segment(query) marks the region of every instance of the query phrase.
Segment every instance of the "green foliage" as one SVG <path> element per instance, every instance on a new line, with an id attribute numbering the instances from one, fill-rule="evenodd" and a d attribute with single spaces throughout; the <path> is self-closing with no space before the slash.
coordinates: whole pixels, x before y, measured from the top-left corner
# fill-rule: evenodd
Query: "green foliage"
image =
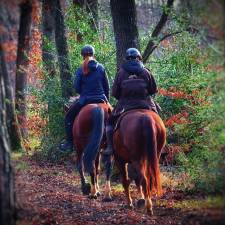
<path id="1" fill-rule="evenodd" d="M 101 30 L 101 36 L 98 31 L 94 31 L 90 24 L 91 20 L 91 17 L 89 17 L 84 9 L 75 6 L 71 6 L 67 13 L 66 20 L 66 24 L 68 28 L 68 38 L 70 62 L 73 72 L 81 65 L 83 59 L 81 55 L 80 56 L 81 49 L 84 45 L 89 44 L 93 45 L 95 49 L 95 56 L 98 61 L 103 64 L 106 70 L 110 83 L 111 85 L 114 78 L 116 71 L 116 51 L 115 46 L 113 40 L 113 34 L 110 28 L 107 24 Z"/>
<path id="2" fill-rule="evenodd" d="M 64 135 L 64 116 L 63 107 L 65 100 L 62 96 L 60 80 L 59 76 L 59 72 L 54 76 L 50 76 L 45 70 L 44 78 L 40 84 L 42 88 L 38 89 L 32 89 L 32 92 L 40 105 L 39 113 L 43 121 L 46 121 L 46 125 L 44 127 L 42 131 L 41 140 L 41 147 L 44 155 L 48 155 L 49 150 L 54 149 L 56 150 L 57 146 L 62 139 Z"/>
<path id="3" fill-rule="evenodd" d="M 116 65 L 116 53 L 113 41 L 112 40 L 113 35 L 108 26 L 103 28 L 104 36 L 100 36 L 98 32 L 93 30 L 91 26 L 91 17 L 81 8 L 71 5 L 66 14 L 65 23 L 68 33 L 68 37 L 67 42 L 68 42 L 70 66 L 73 74 L 80 66 L 83 60 L 80 54 L 82 47 L 87 44 L 92 44 L 95 48 L 96 52 L 95 56 L 97 60 L 105 66 L 110 82 L 111 84 L 115 75 Z M 41 140 L 42 157 L 57 161 L 64 156 L 64 155 L 57 151 L 59 144 L 65 135 L 64 126 L 64 119 L 65 115 L 63 107 L 66 100 L 62 97 L 62 93 L 58 66 L 56 61 L 54 66 L 55 74 L 49 74 L 45 67 L 48 62 L 43 62 L 42 69 L 44 76 L 40 84 L 41 88 L 37 89 L 35 88 L 31 88 L 31 93 L 35 96 L 40 106 L 40 115 L 43 120 L 46 121 L 46 125 L 42 131 Z M 50 42 L 47 38 L 44 38 L 44 48 L 56 57 L 56 50 L 54 44 Z M 74 93 L 76 95 L 75 90 Z"/>
<path id="4" fill-rule="evenodd" d="M 19 161 L 21 162 L 17 162 L 16 167 L 15 165 L 16 170 L 28 170 L 30 167 L 27 162 L 23 161 Z"/>
<path id="5" fill-rule="evenodd" d="M 205 119 L 205 112 L 210 109 L 210 105 L 205 104 L 208 100 L 209 93 L 208 86 L 208 76 L 204 70 L 205 66 L 197 61 L 200 57 L 203 57 L 202 52 L 198 45 L 198 37 L 193 37 L 188 33 L 182 33 L 171 43 L 169 47 L 162 49 L 161 57 L 152 57 L 153 62 L 148 65 L 153 73 L 157 77 L 159 87 L 170 92 L 168 93 L 170 94 L 158 95 L 156 99 L 159 102 L 163 109 L 162 117 L 165 121 L 172 116 L 182 112 L 186 112 L 188 116 L 188 122 L 180 123 L 180 124 L 175 121 L 168 130 L 169 136 L 169 143 L 183 144 L 190 143 L 194 136 L 198 135 L 198 131 L 201 127 L 200 126 L 204 127 L 206 122 Z"/>
<path id="6" fill-rule="evenodd" d="M 171 38 L 169 44 L 165 42 L 157 49 L 146 65 L 157 79 L 159 87 L 165 91 L 157 95 L 156 99 L 160 104 L 163 110 L 161 116 L 168 125 L 167 127 L 168 135 L 167 141 L 170 146 L 177 145 L 190 152 L 186 153 L 181 152 L 176 159 L 176 163 L 191 178 L 186 182 L 194 183 L 196 189 L 200 189 L 209 192 L 223 192 L 224 182 L 224 154 L 220 151 L 225 149 L 225 119 L 224 78 L 224 73 L 219 75 L 217 72 L 208 72 L 207 67 L 211 64 L 216 63 L 215 57 L 213 53 L 202 46 L 201 37 L 187 32 L 183 32 L 175 37 Z M 91 24 L 91 18 L 82 8 L 72 6 L 67 10 L 65 21 L 68 32 L 68 42 L 70 63 L 73 74 L 81 64 L 83 59 L 80 54 L 81 48 L 86 44 L 90 44 L 94 46 L 96 51 L 96 59 L 105 66 L 111 85 L 116 72 L 116 50 L 112 32 L 110 27 L 106 23 L 104 28 L 101 29 L 101 33 L 92 29 Z M 61 156 L 56 150 L 58 145 L 64 134 L 64 118 L 63 105 L 65 100 L 62 97 L 58 68 L 56 68 L 56 75 L 53 77 L 44 70 L 44 79 L 39 90 L 32 90 L 42 106 L 41 111 L 41 117 L 48 122 L 42 134 L 42 148 L 45 156 L 58 160 Z M 46 48 L 55 54 L 54 45 L 45 40 Z M 177 30 L 183 22 L 177 19 L 177 24 L 171 25 L 171 29 Z M 141 41 L 141 46 L 145 47 L 149 39 L 145 34 Z M 111 99 L 112 104 L 115 99 Z M 180 121 L 177 116 L 181 116 Z"/>
<path id="7" fill-rule="evenodd" d="M 224 93 L 223 95 L 224 86 L 219 83 L 220 87 L 215 84 L 217 79 L 224 80 L 224 78 L 218 78 L 218 73 L 208 71 L 207 67 L 213 64 L 214 55 L 207 49 L 200 45 L 201 41 L 201 37 L 192 35 L 188 33 L 184 32 L 170 40 L 169 45 L 162 46 L 151 58 L 148 66 L 156 77 L 160 88 L 165 90 L 155 98 L 160 104 L 163 110 L 161 115 L 167 125 L 168 136 L 167 140 L 169 145 L 180 145 L 185 151 L 189 150 L 189 154 L 181 152 L 175 160 L 182 170 L 186 172 L 190 179 L 186 182 L 194 184 L 196 189 L 200 189 L 209 192 L 224 192 L 223 188 L 225 184 L 224 176 L 225 158 L 221 150 L 225 146 L 224 125 L 225 112 L 224 109 Z M 185 112 L 186 117 L 181 117 L 181 121 L 178 116 Z"/>
<path id="8" fill-rule="evenodd" d="M 224 156 L 222 152 L 213 149 L 209 149 L 206 145 L 205 147 L 199 146 L 195 146 L 191 153 L 187 155 L 183 154 L 184 153 L 179 154 L 177 159 L 182 165 L 181 169 L 188 173 L 189 177 L 186 181 L 186 185 L 194 183 L 194 188 L 200 190 L 210 193 L 224 193 L 224 187 L 225 183 L 224 178 L 224 168 L 225 170 Z"/>

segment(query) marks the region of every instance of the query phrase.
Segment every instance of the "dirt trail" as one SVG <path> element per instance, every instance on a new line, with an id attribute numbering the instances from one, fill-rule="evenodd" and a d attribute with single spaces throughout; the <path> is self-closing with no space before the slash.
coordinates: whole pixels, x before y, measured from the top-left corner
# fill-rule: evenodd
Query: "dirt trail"
<path id="1" fill-rule="evenodd" d="M 136 209 L 132 210 L 126 208 L 126 200 L 121 187 L 116 184 L 112 184 L 113 202 L 103 202 L 103 195 L 96 200 L 92 200 L 81 194 L 78 175 L 74 172 L 72 164 L 62 165 L 39 164 L 24 157 L 23 161 L 15 162 L 16 168 L 16 192 L 19 206 L 18 217 L 18 225 L 69 225 L 84 224 L 88 225 L 101 224 L 107 225 L 108 224 L 146 224 L 167 225 L 171 224 L 208 225 L 216 224 L 215 225 L 225 224 L 225 218 L 222 209 L 191 209 L 175 207 L 178 202 L 187 199 L 195 198 L 198 196 L 187 196 L 180 192 L 167 191 L 160 200 L 153 200 L 154 208 L 154 216 L 150 217 L 141 210 Z M 135 196 L 135 191 L 133 190 L 131 195 Z"/>

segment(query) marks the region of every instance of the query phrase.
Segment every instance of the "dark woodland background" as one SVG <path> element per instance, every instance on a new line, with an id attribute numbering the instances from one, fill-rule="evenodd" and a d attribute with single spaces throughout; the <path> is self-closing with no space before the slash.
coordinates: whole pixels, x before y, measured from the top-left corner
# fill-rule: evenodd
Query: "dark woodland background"
<path id="1" fill-rule="evenodd" d="M 0 207 L 0 224 L 103 224 L 191 224 L 223 224 L 224 219 L 225 155 L 225 37 L 225 0 L 219 0 L 109 0 L 6 0 L 0 0 Z M 70 97 L 76 95 L 72 87 L 74 73 L 82 61 L 80 50 L 86 44 L 92 44 L 96 50 L 96 59 L 105 66 L 111 85 L 117 70 L 123 61 L 126 49 L 133 46 L 141 50 L 145 66 L 151 70 L 158 83 L 159 92 L 154 98 L 162 107 L 161 116 L 167 128 L 167 143 L 161 159 L 162 180 L 165 193 L 163 198 L 155 202 L 158 206 L 156 217 L 150 219 L 137 212 L 132 212 L 127 209 L 118 210 L 118 206 L 122 201 L 123 197 L 116 168 L 113 173 L 115 202 L 104 206 L 94 205 L 77 193 L 74 200 L 71 194 L 79 192 L 77 186 L 77 176 L 73 168 L 75 153 L 64 154 L 58 151 L 58 145 L 64 136 L 64 105 Z M 92 211 L 100 212 L 99 216 L 92 215 Z M 110 101 L 113 106 L 116 100 L 111 97 Z M 48 195 L 50 189 L 56 195 Z M 63 199 L 68 203 L 62 204 Z M 81 209 L 80 202 L 84 203 Z M 61 200 L 55 202 L 56 198 Z"/>

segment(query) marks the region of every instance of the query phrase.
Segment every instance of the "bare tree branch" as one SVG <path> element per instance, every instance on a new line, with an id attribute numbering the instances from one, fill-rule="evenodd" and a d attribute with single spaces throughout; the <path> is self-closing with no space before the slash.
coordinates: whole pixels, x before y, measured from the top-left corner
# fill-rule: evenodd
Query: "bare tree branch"
<path id="1" fill-rule="evenodd" d="M 149 51 L 149 55 L 151 55 L 154 50 L 159 46 L 162 41 L 172 36 L 174 36 L 181 33 L 186 31 L 192 34 L 195 34 L 200 32 L 197 28 L 193 27 L 188 27 L 188 28 L 183 30 L 177 31 L 170 33 L 166 34 L 161 38 L 158 40 L 152 43 L 154 44 L 152 45 L 150 50 Z M 216 37 L 211 35 L 207 35 L 206 38 L 218 40 L 217 39 Z M 147 61 L 146 59 L 145 63 Z"/>
<path id="2" fill-rule="evenodd" d="M 170 10 L 173 5 L 174 0 L 167 0 L 167 4 L 163 11 L 163 13 L 158 23 L 152 33 L 151 37 L 143 54 L 143 62 L 146 62 L 148 58 L 152 52 L 152 49 L 155 45 L 154 41 L 152 40 L 158 36 L 162 29 L 165 25 L 167 21 Z"/>
<path id="3" fill-rule="evenodd" d="M 159 43 L 154 43 L 153 41 L 153 44 L 149 52 L 149 55 L 151 55 L 154 50 L 158 47 L 161 42 L 169 37 L 170 37 L 183 32 L 184 30 L 180 31 L 178 31 L 164 35 L 158 42 Z M 146 59 L 147 60 L 143 62 L 145 62 L 148 60 Z"/>

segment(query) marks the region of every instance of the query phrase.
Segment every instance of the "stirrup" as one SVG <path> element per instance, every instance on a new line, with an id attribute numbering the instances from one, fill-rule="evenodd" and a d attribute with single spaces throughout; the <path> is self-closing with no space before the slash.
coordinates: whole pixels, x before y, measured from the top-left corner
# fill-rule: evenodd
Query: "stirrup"
<path id="1" fill-rule="evenodd" d="M 105 155 L 112 155 L 113 153 L 113 149 L 110 145 L 110 147 L 108 146 L 107 148 L 103 150 L 102 154 Z"/>
<path id="2" fill-rule="evenodd" d="M 67 141 L 60 143 L 60 150 L 64 152 L 68 151 L 72 151 L 73 149 L 73 144 L 71 142 Z"/>

